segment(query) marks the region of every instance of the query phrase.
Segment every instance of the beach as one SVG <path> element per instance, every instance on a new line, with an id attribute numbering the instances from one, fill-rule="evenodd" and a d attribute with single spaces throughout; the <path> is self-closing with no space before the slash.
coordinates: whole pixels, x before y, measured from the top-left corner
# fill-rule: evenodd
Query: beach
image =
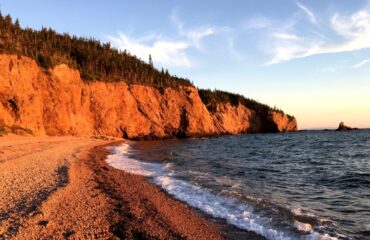
<path id="1" fill-rule="evenodd" d="M 60 239 L 64 238 L 79 239 L 207 239 L 220 239 L 224 238 L 216 226 L 200 214 L 181 202 L 171 198 L 157 187 L 150 183 L 143 177 L 126 173 L 108 166 L 105 161 L 106 154 L 111 154 L 106 145 L 119 144 L 119 139 L 109 138 L 55 137 L 36 137 L 2 136 L 0 140 L 0 207 L 0 239 Z"/>
<path id="2" fill-rule="evenodd" d="M 15 239 L 71 239 L 204 240 L 325 240 L 370 239 L 370 110 L 368 73 L 370 69 L 369 49 L 370 15 L 370 0 L 344 1 L 284 1 L 221 1 L 116 1 L 111 4 L 91 0 L 89 5 L 64 1 L 13 1 L 0 2 L 0 240 Z"/>
<path id="3" fill-rule="evenodd" d="M 106 162 L 117 169 L 134 174 L 145 176 L 150 182 L 154 183 L 171 196 L 207 214 L 207 219 L 213 222 L 220 219 L 229 226 L 250 231 L 269 239 L 367 239 L 369 235 L 369 164 L 369 130 L 358 130 L 349 132 L 331 131 L 312 131 L 287 134 L 251 134 L 213 138 L 191 139 L 173 139 L 157 141 L 125 142 L 111 148 L 112 154 L 108 156 Z M 226 238 L 237 239 L 251 239 L 248 233 L 240 231 L 236 237 L 234 229 L 234 237 L 227 234 Z"/>
<path id="4" fill-rule="evenodd" d="M 29 137 L 10 135 L 0 137 L 0 239 L 264 239 L 290 238 L 298 239 L 302 236 L 308 239 L 339 239 L 354 230 L 354 239 L 368 236 L 368 200 L 361 195 L 367 187 L 367 175 L 359 172 L 349 178 L 338 176 L 332 180 L 320 180 L 322 188 L 330 187 L 339 195 L 343 189 L 354 193 L 352 197 L 342 198 L 343 204 L 331 204 L 332 199 L 337 202 L 337 197 L 325 196 L 329 204 L 325 205 L 325 201 L 317 200 L 314 193 L 321 190 L 315 182 L 318 177 L 310 180 L 311 173 L 304 175 L 298 170 L 290 170 L 290 166 L 300 166 L 305 169 L 310 168 L 313 172 L 318 166 L 322 169 L 325 165 L 316 165 L 317 156 L 310 163 L 294 154 L 317 148 L 319 142 L 336 143 L 340 137 L 343 150 L 336 152 L 331 151 L 333 143 L 320 148 L 322 152 L 332 152 L 329 164 L 341 167 L 346 147 L 353 146 L 352 156 L 357 160 L 347 163 L 353 166 L 344 168 L 354 171 L 359 163 L 367 163 L 360 144 L 368 144 L 368 130 L 347 134 L 323 131 L 288 135 L 251 135 L 202 139 L 132 142 L 117 138 L 104 137 Z M 364 209 L 355 215 L 358 223 L 344 225 L 349 207 L 352 202 L 358 202 L 357 209 Z M 209 146 L 224 146 L 238 154 L 244 161 L 223 156 L 224 148 L 215 149 Z M 298 181 L 291 182 L 292 177 L 282 178 L 280 172 L 289 170 L 293 174 L 299 174 L 306 186 Z M 279 154 L 287 147 L 293 148 L 286 161 Z M 312 142 L 294 145 L 308 134 L 312 137 Z M 277 192 L 276 181 L 291 190 Z M 134 170 L 143 173 L 147 171 L 155 174 L 151 177 L 133 174 Z M 300 199 L 300 207 L 290 206 L 288 200 Z M 110 158 L 120 162 L 121 170 L 114 168 Z M 256 201 L 252 198 L 247 199 L 242 196 L 255 196 L 270 200 Z M 278 148 L 271 139 L 280 140 L 285 143 Z M 336 221 L 331 216 L 325 206 L 335 211 Z M 264 161 L 261 154 L 269 154 L 271 158 Z M 255 149 L 263 144 L 265 148 L 258 153 Z M 237 164 L 234 169 L 230 168 L 230 163 Z M 266 170 L 271 180 L 266 179 Z M 337 229 L 333 223 L 341 225 Z M 355 180 L 358 187 L 353 188 Z M 137 163 L 140 168 L 133 168 Z M 235 178 L 242 173 L 242 178 Z M 269 165 L 269 169 L 261 168 Z M 315 206 L 321 207 L 319 212 Z"/>

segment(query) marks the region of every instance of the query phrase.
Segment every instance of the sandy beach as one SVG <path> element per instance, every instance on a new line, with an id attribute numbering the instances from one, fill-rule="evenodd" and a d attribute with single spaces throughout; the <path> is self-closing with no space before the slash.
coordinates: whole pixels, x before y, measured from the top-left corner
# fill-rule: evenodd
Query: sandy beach
<path id="1" fill-rule="evenodd" d="M 105 156 L 110 153 L 105 146 L 119 143 L 117 139 L 80 138 L 72 137 L 31 137 L 5 136 L 0 138 L 0 239 L 150 239 L 220 239 L 224 238 L 214 225 L 188 206 L 170 197 L 154 185 L 146 181 L 143 177 L 130 174 L 112 168 L 105 163 Z"/>

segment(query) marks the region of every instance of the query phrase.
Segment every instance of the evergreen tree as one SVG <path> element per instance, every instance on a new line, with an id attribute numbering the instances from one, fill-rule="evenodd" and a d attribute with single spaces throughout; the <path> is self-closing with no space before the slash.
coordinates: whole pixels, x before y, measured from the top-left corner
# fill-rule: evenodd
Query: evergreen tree
<path id="1" fill-rule="evenodd" d="M 152 68 L 153 66 L 153 62 L 151 54 L 149 54 L 149 64 Z"/>
<path id="2" fill-rule="evenodd" d="M 164 88 L 171 88 L 178 89 L 184 86 L 193 86 L 192 82 L 188 79 L 178 77 L 169 73 L 167 69 L 156 70 L 153 65 L 153 60 L 150 54 L 148 64 L 128 52 L 127 50 L 121 51 L 111 47 L 109 43 L 102 44 L 100 41 L 92 38 L 84 38 L 70 35 L 66 33 L 60 34 L 49 28 L 42 28 L 39 32 L 29 28 L 21 29 L 18 19 L 13 23 L 10 15 L 4 16 L 0 13 L 0 54 L 14 54 L 26 56 L 34 59 L 43 68 L 48 69 L 62 63 L 67 64 L 71 67 L 79 70 L 83 79 L 87 81 L 94 80 L 111 82 L 114 81 L 124 81 L 130 84 L 138 84 L 147 85 L 158 88 L 163 92 Z M 217 90 L 199 90 L 199 94 L 202 100 L 210 111 L 215 111 L 218 103 L 229 103 L 235 105 L 242 104 L 251 109 L 261 114 L 268 115 L 273 109 L 266 105 L 239 95 Z"/>
<path id="3" fill-rule="evenodd" d="M 154 68 L 153 63 L 152 56 L 149 54 L 149 65 L 128 52 L 127 50 L 121 51 L 111 47 L 110 43 L 101 44 L 98 40 L 90 38 L 83 38 L 66 34 L 58 34 L 52 29 L 43 27 L 39 32 L 28 28 L 24 29 L 21 28 L 18 19 L 13 23 L 10 15 L 3 17 L 0 11 L 0 53 L 15 54 L 22 55 L 33 58 L 39 64 L 46 69 L 51 68 L 57 64 L 65 63 L 71 67 L 79 70 L 83 79 L 87 81 L 91 80 L 108 81 L 125 81 L 130 84 L 144 84 L 159 88 L 166 87 L 171 87 L 177 89 L 183 85 L 191 85 L 190 81 L 186 79 L 168 75 Z"/>

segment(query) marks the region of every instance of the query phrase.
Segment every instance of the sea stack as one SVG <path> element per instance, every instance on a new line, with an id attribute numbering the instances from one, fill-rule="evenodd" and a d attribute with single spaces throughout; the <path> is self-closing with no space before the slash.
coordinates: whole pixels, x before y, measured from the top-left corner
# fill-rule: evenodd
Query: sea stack
<path id="1" fill-rule="evenodd" d="M 345 125 L 344 122 L 340 122 L 339 127 L 338 126 L 337 131 L 346 131 L 355 130 L 358 128 L 353 128 Z"/>

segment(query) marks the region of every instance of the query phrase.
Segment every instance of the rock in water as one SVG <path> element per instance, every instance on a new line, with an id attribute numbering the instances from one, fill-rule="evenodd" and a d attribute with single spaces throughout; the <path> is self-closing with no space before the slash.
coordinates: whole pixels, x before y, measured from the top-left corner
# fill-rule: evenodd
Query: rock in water
<path id="1" fill-rule="evenodd" d="M 344 131 L 357 130 L 357 128 L 353 128 L 345 125 L 344 122 L 342 122 L 339 124 L 339 128 L 338 126 L 337 131 Z"/>

